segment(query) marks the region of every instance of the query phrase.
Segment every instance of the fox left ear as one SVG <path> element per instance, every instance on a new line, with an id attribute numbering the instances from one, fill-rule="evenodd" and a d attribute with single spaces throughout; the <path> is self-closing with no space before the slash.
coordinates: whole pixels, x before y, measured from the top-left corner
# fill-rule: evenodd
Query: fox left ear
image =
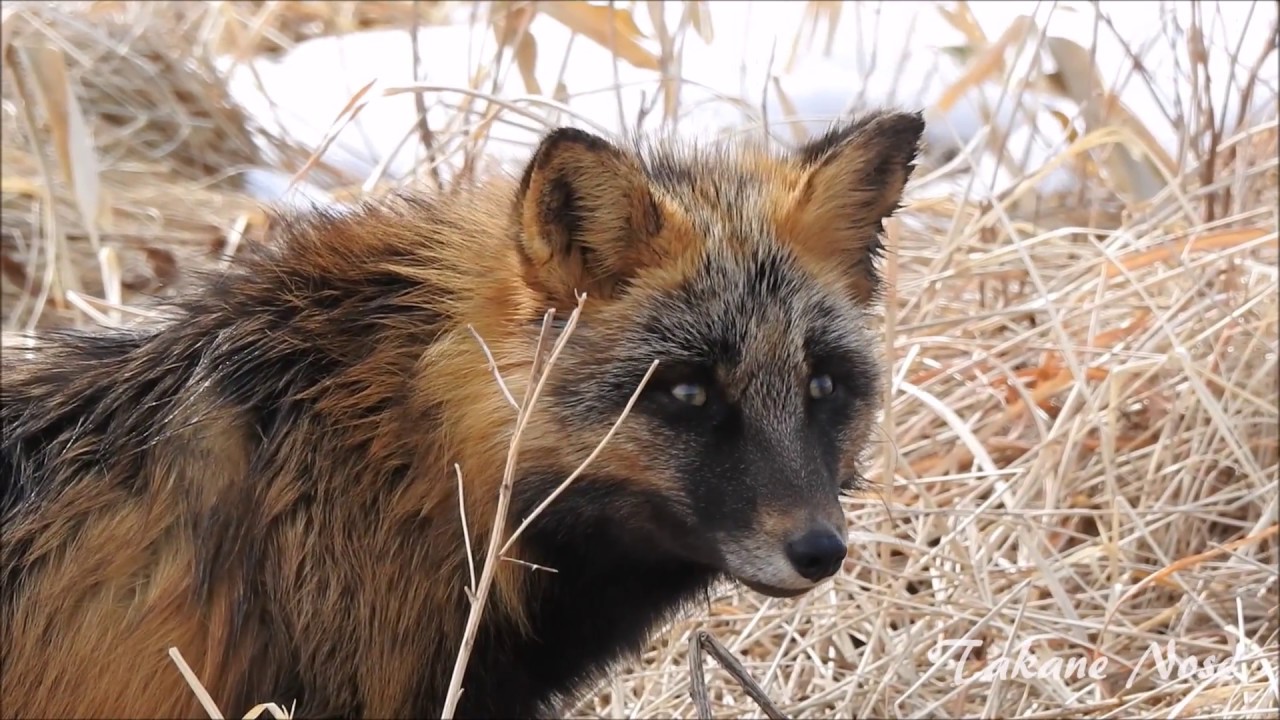
<path id="1" fill-rule="evenodd" d="M 562 310 L 576 306 L 575 291 L 606 299 L 631 278 L 650 254 L 652 240 L 661 231 L 662 217 L 645 175 L 629 155 L 603 138 L 578 129 L 562 127 L 544 137 L 524 171 L 516 201 L 521 231 L 518 246 L 527 282 Z"/>
<path id="2" fill-rule="evenodd" d="M 794 156 L 802 168 L 802 179 L 787 219 L 787 234 L 802 251 L 814 258 L 839 262 L 855 300 L 863 304 L 877 298 L 881 279 L 875 263 L 882 250 L 883 221 L 899 208 L 905 186 L 912 173 L 925 125 L 922 113 L 878 112 L 834 128 L 798 149 Z"/>

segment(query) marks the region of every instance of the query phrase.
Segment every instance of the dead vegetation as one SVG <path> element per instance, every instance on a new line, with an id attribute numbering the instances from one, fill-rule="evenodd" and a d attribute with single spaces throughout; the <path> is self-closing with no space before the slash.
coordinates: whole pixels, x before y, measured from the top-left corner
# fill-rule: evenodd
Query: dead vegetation
<path id="1" fill-rule="evenodd" d="M 875 493 L 848 505 L 854 542 L 845 572 L 816 594 L 785 602 L 727 588 L 707 609 L 674 625 L 575 711 L 577 716 L 694 717 L 688 653 L 694 634 L 705 630 L 727 647 L 787 717 L 1008 716 L 1274 717 L 1280 705 L 1280 457 L 1278 453 L 1277 154 L 1276 87 L 1255 81 L 1260 67 L 1276 62 L 1274 42 L 1255 57 L 1234 53 L 1240 72 L 1228 79 L 1210 75 L 1203 47 L 1234 40 L 1210 32 L 1211 3 L 1167 39 L 1181 49 L 1182 75 L 1156 78 L 1137 61 L 1123 73 L 1094 64 L 1092 50 L 1047 33 L 1053 26 L 1026 15 L 990 40 L 962 2 L 939 5 L 966 39 L 961 80 L 933 101 L 939 110 L 983 84 L 1002 86 L 1009 97 L 1040 89 L 1078 104 L 1074 117 L 1062 113 L 1050 167 L 1026 166 L 999 128 L 923 171 L 907 219 L 891 227 L 885 349 L 894 360 Z M 143 299 L 180 289 L 188 268 L 211 263 L 261 232 L 263 215 L 238 181 L 238 172 L 262 161 L 264 146 L 339 196 L 362 191 L 287 136 L 252 141 L 257 128 L 231 101 L 212 56 L 280 53 L 308 36 L 435 22 L 443 3 L 86 2 L 57 5 L 18 2 L 3 8 L 3 234 L 0 245 L 5 331 L 129 322 L 147 315 Z M 527 74 L 529 62 L 556 62 L 552 48 L 529 46 L 521 26 L 533 12 L 549 12 L 592 41 L 616 45 L 625 61 L 676 77 L 680 33 L 715 33 L 705 3 L 687 3 L 686 22 L 643 39 L 633 19 L 647 7 L 511 4 L 491 17 L 486 3 L 475 14 L 511 45 L 500 60 Z M 1117 98 L 1119 75 L 1194 99 L 1192 114 L 1167 118 L 1183 129 L 1177 152 L 1168 152 Z M 755 717 L 761 710 L 721 668 L 708 664 L 705 693 L 715 717 Z M 1018 178 L 994 198 L 974 199 L 964 179 L 968 161 L 984 153 Z M 810 2 L 810 39 L 778 43 L 821 45 L 826 27 L 855 11 L 838 3 Z M 1202 667 L 1216 657 L 1236 660 L 1219 673 L 1165 672 L 1153 646 Z M 1270 100 L 1270 114 L 1227 113 L 1222 93 Z M 1077 186 L 1051 193 L 1036 183 L 1053 167 L 1071 170 Z M 1275 24 L 1275 6 L 1258 2 L 1251 22 Z M 1009 666 L 1024 652 L 1033 675 Z"/>

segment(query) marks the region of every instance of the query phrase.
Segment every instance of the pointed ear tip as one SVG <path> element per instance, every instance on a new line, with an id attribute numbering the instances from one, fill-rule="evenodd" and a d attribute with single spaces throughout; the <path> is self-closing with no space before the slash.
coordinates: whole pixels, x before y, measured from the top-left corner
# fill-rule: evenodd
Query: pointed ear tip
<path id="1" fill-rule="evenodd" d="M 608 140 L 589 131 L 577 127 L 565 125 L 553 128 L 542 136 L 525 165 L 519 186 L 518 195 L 524 197 L 537 173 L 541 172 L 556 160 L 568 160 L 576 165 L 606 156 L 618 157 L 620 150 Z"/>
<path id="2" fill-rule="evenodd" d="M 923 109 L 912 111 L 885 108 L 848 121 L 842 132 L 835 134 L 842 135 L 852 132 L 867 137 L 890 138 L 911 145 L 913 149 L 918 149 L 923 140 L 927 124 Z"/>
<path id="3" fill-rule="evenodd" d="M 569 125 L 561 125 L 552 128 L 543 134 L 542 141 L 555 140 L 570 140 L 585 137 L 592 137 L 591 133 L 581 128 Z"/>
<path id="4" fill-rule="evenodd" d="M 925 142 L 924 134 L 927 126 L 923 111 L 908 112 L 900 111 L 885 114 L 884 119 L 883 131 L 888 139 L 893 139 L 895 145 L 906 150 L 905 154 L 908 168 L 914 169 L 915 162 L 922 150 Z"/>
<path id="5" fill-rule="evenodd" d="M 544 149 L 569 144 L 580 146 L 592 150 L 597 150 L 611 148 L 612 144 L 604 138 L 592 132 L 573 126 L 559 126 L 544 134 L 539 144 L 539 149 Z"/>
<path id="6" fill-rule="evenodd" d="M 900 111 L 889 113 L 886 119 L 890 121 L 892 128 L 896 131 L 918 143 L 922 139 L 927 126 L 923 109 L 912 112 Z"/>

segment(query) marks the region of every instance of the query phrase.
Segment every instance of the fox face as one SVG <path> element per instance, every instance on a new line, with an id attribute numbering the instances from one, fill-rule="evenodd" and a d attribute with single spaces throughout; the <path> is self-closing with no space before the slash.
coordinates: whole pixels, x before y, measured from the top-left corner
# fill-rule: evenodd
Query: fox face
<path id="1" fill-rule="evenodd" d="M 725 573 L 758 592 L 777 597 L 801 594 L 838 571 L 846 554 L 846 527 L 838 496 L 861 486 L 860 468 L 879 406 L 883 360 L 869 311 L 880 284 L 876 266 L 883 220 L 898 209 L 925 124 L 919 115 L 884 111 L 833 129 L 796 151 L 772 153 L 748 148 L 681 148 L 659 144 L 622 147 L 580 130 L 559 129 L 545 138 L 524 172 L 518 194 L 519 259 L 526 284 L 550 304 L 567 311 L 586 293 L 582 315 L 553 376 L 544 423 L 568 462 L 579 437 L 594 443 L 614 423 L 657 361 L 628 416 L 594 464 L 591 483 L 607 483 L 617 525 L 628 530 L 649 551 Z"/>

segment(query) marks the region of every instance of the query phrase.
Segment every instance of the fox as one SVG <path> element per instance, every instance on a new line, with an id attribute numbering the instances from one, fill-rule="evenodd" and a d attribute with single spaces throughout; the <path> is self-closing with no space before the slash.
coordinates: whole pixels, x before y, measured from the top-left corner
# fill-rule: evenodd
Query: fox
<path id="1" fill-rule="evenodd" d="M 167 304 L 163 322 L 100 331 L 50 331 L 22 354 L 5 354 L 0 392 L 0 616 L 0 713 L 5 717 L 200 717 L 203 708 L 168 653 L 176 647 L 222 711 L 234 716 L 273 701 L 304 717 L 441 717 L 464 638 L 479 564 L 496 527 L 508 456 L 532 370 L 547 351 L 545 321 L 564 333 L 579 315 L 522 426 L 503 529 L 533 518 L 498 562 L 462 677 L 456 717 L 554 717 L 567 711 L 671 622 L 727 582 L 776 599 L 804 595 L 839 573 L 849 554 L 841 497 L 864 489 L 886 363 L 874 328 L 883 290 L 884 221 L 900 211 L 924 133 L 924 115 L 886 107 L 845 119 L 801 144 L 613 136 L 565 125 L 545 132 L 518 173 L 494 172 L 440 191 L 402 190 L 348 206 L 274 210 L 268 235 Z M 594 459 L 549 504 L 544 501 L 595 452 Z"/>

